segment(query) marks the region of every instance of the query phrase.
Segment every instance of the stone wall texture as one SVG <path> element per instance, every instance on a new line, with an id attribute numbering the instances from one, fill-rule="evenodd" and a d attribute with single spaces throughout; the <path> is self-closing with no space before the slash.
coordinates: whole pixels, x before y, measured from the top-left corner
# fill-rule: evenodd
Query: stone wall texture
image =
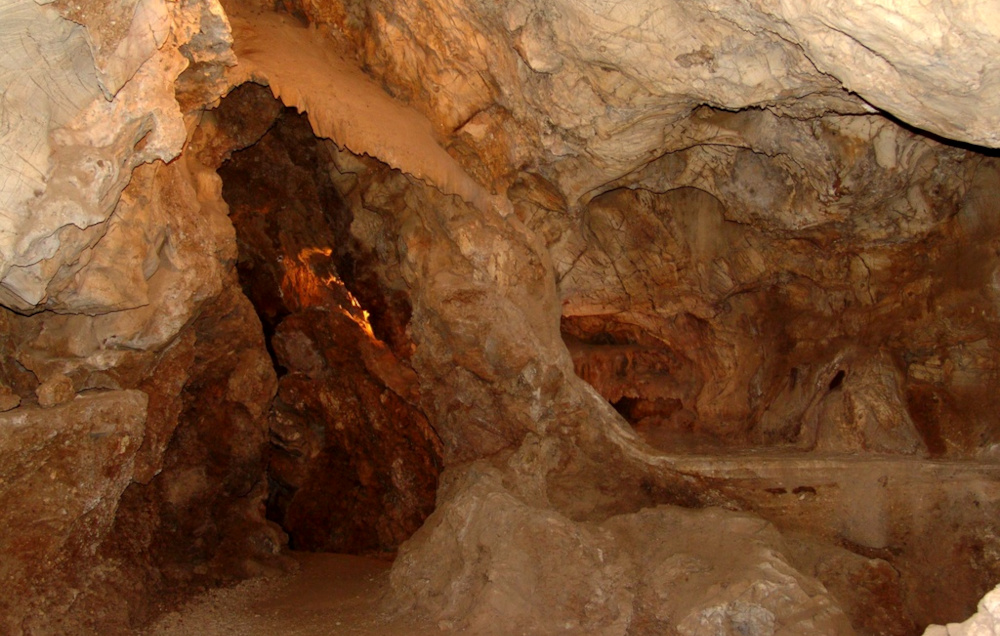
<path id="1" fill-rule="evenodd" d="M 489 632 L 501 617 L 527 632 L 904 634 L 965 619 L 1000 577 L 998 506 L 1000 293 L 1000 1 L 720 0 L 610 2 L 606 0 L 282 0 L 276 4 L 209 0 L 0 0 L 0 577 L 9 592 L 0 602 L 4 634 L 125 633 L 194 589 L 281 568 L 284 546 L 386 553 L 399 549 L 388 610 L 423 613 L 443 625 Z"/>

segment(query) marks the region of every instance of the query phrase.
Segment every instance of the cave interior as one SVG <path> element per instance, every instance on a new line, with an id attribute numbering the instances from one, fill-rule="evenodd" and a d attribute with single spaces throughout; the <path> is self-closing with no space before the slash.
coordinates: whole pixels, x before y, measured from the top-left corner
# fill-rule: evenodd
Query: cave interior
<path id="1" fill-rule="evenodd" d="M 0 127 L 0 199 L 9 227 L 0 238 L 0 582 L 0 632 L 6 634 L 233 633 L 182 608 L 199 595 L 259 581 L 292 581 L 282 625 L 240 623 L 247 633 L 336 633 L 395 634 L 848 634 L 883 636 L 985 634 L 1000 618 L 982 597 L 1000 583 L 1000 61 L 1000 2 L 977 0 L 957 14 L 935 2 L 869 10 L 852 0 L 775 9 L 765 0 L 614 5 L 599 1 L 329 0 L 38 3 L 13 0 L 0 14 L 1 78 L 8 85 Z M 331 580 L 365 599 L 361 606 L 332 603 Z"/>

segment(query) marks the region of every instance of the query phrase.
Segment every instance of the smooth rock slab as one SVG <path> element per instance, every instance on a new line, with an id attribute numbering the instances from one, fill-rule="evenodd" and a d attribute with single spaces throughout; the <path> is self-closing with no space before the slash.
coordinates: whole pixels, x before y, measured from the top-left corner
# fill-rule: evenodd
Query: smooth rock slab
<path id="1" fill-rule="evenodd" d="M 691 636 L 722 634 L 854 634 L 849 622 L 821 584 L 791 567 L 782 553 L 782 537 L 772 525 L 757 517 L 717 509 L 693 510 L 665 505 L 611 518 L 599 524 L 574 521 L 554 511 L 529 505 L 504 487 L 502 472 L 480 461 L 455 478 L 441 494 L 438 510 L 402 549 L 392 571 L 393 607 L 399 614 L 414 612 L 437 620 L 444 629 L 466 629 L 479 634 L 533 634 L 582 633 L 607 635 L 675 633 Z"/>

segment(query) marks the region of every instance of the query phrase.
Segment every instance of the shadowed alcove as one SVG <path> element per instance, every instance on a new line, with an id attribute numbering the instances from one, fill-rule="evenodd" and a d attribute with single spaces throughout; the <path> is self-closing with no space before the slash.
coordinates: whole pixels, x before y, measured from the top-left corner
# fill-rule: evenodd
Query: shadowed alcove
<path id="1" fill-rule="evenodd" d="M 316 138 L 305 116 L 281 105 L 265 86 L 246 84 L 232 91 L 213 113 L 212 132 L 220 142 L 239 140 L 219 169 L 239 251 L 237 267 L 241 287 L 258 312 L 278 377 L 278 390 L 269 418 L 267 515 L 288 534 L 290 549 L 391 556 L 433 510 L 441 453 L 440 444 L 420 405 L 418 379 L 408 362 L 414 347 L 406 332 L 411 310 L 405 290 L 389 289 L 376 268 L 377 255 L 363 249 L 350 233 L 352 212 L 339 189 L 352 187 L 351 174 L 340 172 L 343 154 L 330 141 Z"/>

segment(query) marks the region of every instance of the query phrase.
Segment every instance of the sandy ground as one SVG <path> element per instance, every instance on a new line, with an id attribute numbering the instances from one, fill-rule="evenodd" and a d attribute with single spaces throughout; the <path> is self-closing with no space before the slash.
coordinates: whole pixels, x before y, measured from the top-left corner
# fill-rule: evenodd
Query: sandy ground
<path id="1" fill-rule="evenodd" d="M 388 621 L 379 611 L 379 601 L 388 584 L 389 563 L 373 559 L 335 554 L 297 553 L 292 555 L 300 564 L 300 570 L 295 574 L 250 580 L 234 587 L 210 591 L 194 599 L 179 610 L 165 615 L 144 632 L 144 636 L 317 636 L 321 635 L 384 636 L 439 636 L 444 632 L 436 626 L 413 620 Z"/>

